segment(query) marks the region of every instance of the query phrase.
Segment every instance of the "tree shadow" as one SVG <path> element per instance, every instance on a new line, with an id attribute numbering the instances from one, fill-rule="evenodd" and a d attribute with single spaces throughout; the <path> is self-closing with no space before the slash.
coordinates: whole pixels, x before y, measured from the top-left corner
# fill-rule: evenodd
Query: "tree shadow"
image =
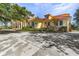
<path id="1" fill-rule="evenodd" d="M 20 33 L 22 31 L 0 31 L 0 34 L 4 34 L 15 33 Z"/>

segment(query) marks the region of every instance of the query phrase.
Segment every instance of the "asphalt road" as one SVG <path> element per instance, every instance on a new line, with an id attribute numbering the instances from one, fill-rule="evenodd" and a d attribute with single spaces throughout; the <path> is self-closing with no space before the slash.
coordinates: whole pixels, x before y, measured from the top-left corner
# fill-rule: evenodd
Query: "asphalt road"
<path id="1" fill-rule="evenodd" d="M 77 33 L 78 34 L 74 33 L 76 34 L 70 33 L 32 33 L 26 32 L 22 32 L 20 33 L 12 33 L 4 34 L 0 34 L 0 56 L 65 56 L 66 55 L 71 56 L 75 56 L 79 55 L 79 50 L 76 46 L 75 48 L 75 42 L 77 42 L 78 44 L 79 38 L 79 34 Z"/>

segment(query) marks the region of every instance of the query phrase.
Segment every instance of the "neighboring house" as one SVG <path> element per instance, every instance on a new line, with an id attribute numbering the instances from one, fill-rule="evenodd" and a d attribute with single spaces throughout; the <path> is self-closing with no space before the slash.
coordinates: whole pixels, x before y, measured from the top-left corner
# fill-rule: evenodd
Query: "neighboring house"
<path id="1" fill-rule="evenodd" d="M 49 14 L 45 15 L 45 18 L 35 18 L 30 20 L 29 22 L 30 26 L 34 27 L 32 28 L 38 28 L 36 29 L 43 28 L 51 28 L 57 30 L 62 27 L 66 27 L 66 30 L 69 31 L 70 31 L 70 24 L 71 16 L 68 14 L 63 14 L 55 16 L 53 16 Z"/>

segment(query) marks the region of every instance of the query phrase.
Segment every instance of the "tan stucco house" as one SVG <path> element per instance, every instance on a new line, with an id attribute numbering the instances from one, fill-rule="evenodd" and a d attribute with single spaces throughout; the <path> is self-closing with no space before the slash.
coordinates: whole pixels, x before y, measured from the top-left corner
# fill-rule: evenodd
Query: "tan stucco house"
<path id="1" fill-rule="evenodd" d="M 51 28 L 57 30 L 62 27 L 66 27 L 66 30 L 69 31 L 70 31 L 71 27 L 70 29 L 70 24 L 71 18 L 70 14 L 63 14 L 55 16 L 54 16 L 50 14 L 46 14 L 45 17 L 46 18 L 34 18 L 30 20 L 29 21 L 29 25 L 33 27 L 34 28 L 38 28 L 36 29 L 43 28 Z"/>
<path id="2" fill-rule="evenodd" d="M 67 32 L 71 31 L 71 25 L 70 21 L 71 23 L 71 18 L 70 14 L 66 14 L 56 15 L 56 16 L 49 14 L 43 15 L 46 17 L 42 18 L 38 18 L 34 17 L 27 19 L 23 21 L 15 21 L 15 22 L 12 27 L 16 30 L 17 29 L 22 29 L 23 27 L 27 27 L 26 28 L 30 26 L 33 28 L 39 29 L 44 28 L 55 30 L 57 31 L 58 30 L 63 27 L 65 27 L 65 29 Z M 13 22 L 12 21 L 12 23 L 13 23 Z"/>

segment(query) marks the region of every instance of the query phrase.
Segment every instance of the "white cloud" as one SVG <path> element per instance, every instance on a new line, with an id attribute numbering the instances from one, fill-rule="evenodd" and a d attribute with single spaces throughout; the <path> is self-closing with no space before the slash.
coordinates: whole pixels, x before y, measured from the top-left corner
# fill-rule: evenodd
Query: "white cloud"
<path id="1" fill-rule="evenodd" d="M 61 4 L 54 6 L 54 10 L 59 11 L 63 11 L 68 9 L 72 9 L 78 4 L 75 4 L 71 3 L 73 4 Z"/>
<path id="2" fill-rule="evenodd" d="M 62 4 L 58 4 L 53 7 L 52 7 L 53 10 L 51 11 L 51 13 L 54 13 L 55 15 L 58 15 L 58 14 L 63 14 L 63 13 L 71 13 L 72 12 L 73 13 L 75 9 L 79 7 L 79 4 L 78 3 L 64 3 L 64 4 L 62 3 Z M 73 11 L 73 12 L 72 12 Z"/>

